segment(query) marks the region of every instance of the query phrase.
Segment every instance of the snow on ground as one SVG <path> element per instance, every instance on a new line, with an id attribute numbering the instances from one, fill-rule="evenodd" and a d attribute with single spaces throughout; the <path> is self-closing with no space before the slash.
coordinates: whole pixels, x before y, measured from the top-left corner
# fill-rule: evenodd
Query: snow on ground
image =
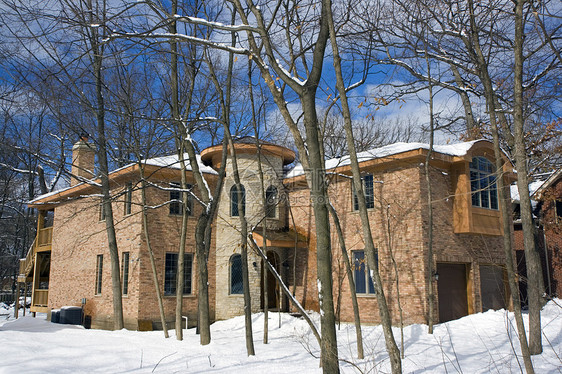
<path id="1" fill-rule="evenodd" d="M 270 344 L 262 345 L 263 313 L 253 315 L 254 337 L 256 356 L 246 357 L 243 316 L 212 324 L 212 344 L 201 347 L 194 329 L 188 329 L 183 342 L 176 341 L 173 330 L 166 341 L 161 331 L 150 332 L 86 330 L 78 326 L 53 324 L 46 321 L 44 314 L 34 318 L 28 316 L 13 320 L 12 311 L 0 307 L 0 373 L 172 373 L 176 372 L 189 373 L 320 373 L 318 366 L 318 347 L 304 320 L 285 314 L 281 314 L 282 326 L 278 327 L 278 313 L 270 313 Z M 520 355 L 512 314 L 501 310 L 476 314 L 448 323 L 437 325 L 433 335 L 428 335 L 426 325 L 411 325 L 404 329 L 406 355 L 403 364 L 403 373 L 521 373 L 523 365 Z M 355 335 L 353 325 L 342 325 L 338 331 L 339 357 L 349 362 L 341 362 L 342 373 L 366 372 L 375 373 L 387 373 L 391 370 L 384 348 L 384 340 L 380 326 L 363 326 L 366 360 L 356 360 Z M 562 300 L 554 300 L 544 308 L 542 315 L 544 353 L 533 358 L 536 373 L 562 373 Z M 399 339 L 399 330 L 395 328 L 395 337 Z"/>

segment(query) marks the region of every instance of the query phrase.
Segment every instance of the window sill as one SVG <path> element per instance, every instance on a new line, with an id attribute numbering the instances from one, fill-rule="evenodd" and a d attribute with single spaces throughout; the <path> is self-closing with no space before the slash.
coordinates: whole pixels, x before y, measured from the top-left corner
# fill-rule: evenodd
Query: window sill
<path id="1" fill-rule="evenodd" d="M 359 298 L 364 298 L 371 299 L 376 298 L 376 294 L 357 294 L 355 295 Z"/>

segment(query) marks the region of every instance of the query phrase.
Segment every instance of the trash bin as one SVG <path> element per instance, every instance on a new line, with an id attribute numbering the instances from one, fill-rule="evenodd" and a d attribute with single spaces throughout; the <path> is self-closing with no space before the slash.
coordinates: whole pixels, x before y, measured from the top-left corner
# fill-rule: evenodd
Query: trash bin
<path id="1" fill-rule="evenodd" d="M 60 323 L 60 309 L 53 309 L 51 312 L 51 322 L 54 323 Z"/>

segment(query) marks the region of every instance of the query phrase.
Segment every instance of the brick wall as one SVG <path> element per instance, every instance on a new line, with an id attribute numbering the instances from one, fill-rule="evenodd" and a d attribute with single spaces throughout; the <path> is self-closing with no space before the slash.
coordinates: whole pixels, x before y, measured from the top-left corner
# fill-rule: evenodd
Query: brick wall
<path id="1" fill-rule="evenodd" d="M 112 303 L 110 260 L 104 221 L 99 221 L 99 196 L 66 202 L 55 208 L 49 298 L 49 308 L 58 308 L 65 305 L 80 305 L 82 298 L 87 298 L 84 314 L 92 316 L 92 327 L 111 329 L 113 312 Z M 133 194 L 132 213 L 124 216 L 124 197 L 118 193 L 123 191 L 123 187 L 117 186 L 111 191 L 115 198 L 113 206 L 120 260 L 123 252 L 130 252 L 129 275 L 129 292 L 123 299 L 123 305 L 125 328 L 137 329 L 139 320 L 151 320 L 156 328 L 161 328 L 159 309 L 157 302 L 152 270 L 148 254 L 147 242 L 142 228 L 141 191 L 136 189 Z M 165 262 L 165 253 L 170 252 L 178 253 L 181 228 L 181 216 L 170 215 L 168 204 L 149 211 L 149 234 L 155 261 L 160 289 L 163 295 Z M 192 326 L 196 321 L 198 277 L 196 261 L 194 256 L 192 275 L 192 293 L 183 298 L 183 315 L 187 315 Z M 195 253 L 194 227 L 201 208 L 199 204 L 194 203 L 194 214 L 188 219 L 188 235 L 186 243 L 186 253 Z M 215 243 L 213 234 L 209 260 L 210 298 L 211 318 L 214 318 L 214 272 L 215 266 L 214 247 Z M 149 206 L 159 206 L 169 199 L 169 192 L 152 187 L 147 189 L 147 202 Z M 102 291 L 100 295 L 95 295 L 95 278 L 97 254 L 103 254 L 103 266 Z M 172 328 L 175 317 L 175 296 L 165 296 L 163 301 L 166 319 Z M 167 181 L 153 180 L 154 183 L 168 187 Z"/>
<path id="2" fill-rule="evenodd" d="M 427 256 L 428 240 L 427 232 L 428 224 L 425 175 L 419 162 L 383 170 L 363 170 L 374 175 L 375 208 L 369 210 L 370 223 L 374 241 L 378 251 L 380 271 L 393 322 L 398 324 L 399 318 L 398 291 L 405 323 L 426 323 L 427 304 L 426 299 Z M 479 279 L 479 264 L 502 264 L 504 260 L 502 238 L 498 236 L 462 234 L 453 234 L 453 203 L 451 173 L 433 168 L 431 172 L 432 196 L 434 203 L 434 226 L 433 245 L 436 262 L 451 262 L 469 264 L 469 287 L 472 312 L 481 310 Z M 308 252 L 301 251 L 297 260 L 296 296 L 307 309 L 317 309 L 315 228 L 312 209 L 308 201 L 308 190 L 295 188 L 290 191 L 291 208 L 297 224 L 297 230 L 309 237 Z M 351 181 L 348 177 L 337 176 L 330 183 L 329 192 L 331 201 L 338 213 L 344 234 L 348 254 L 351 258 L 352 250 L 363 250 L 364 246 L 361 222 L 358 212 L 353 211 Z M 334 297 L 339 305 L 341 321 L 353 321 L 353 312 L 349 292 L 349 286 L 344 270 L 342 257 L 335 230 L 331 230 L 334 271 Z M 358 295 L 358 301 L 363 323 L 380 323 L 375 295 Z M 397 273 L 399 285 L 396 289 Z M 395 270 L 392 256 L 396 262 Z"/>

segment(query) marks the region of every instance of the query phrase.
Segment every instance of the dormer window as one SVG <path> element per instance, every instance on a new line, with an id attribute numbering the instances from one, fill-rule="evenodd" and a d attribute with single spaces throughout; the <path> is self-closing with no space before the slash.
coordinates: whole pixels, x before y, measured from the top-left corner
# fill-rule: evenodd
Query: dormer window
<path id="1" fill-rule="evenodd" d="M 472 158 L 470 165 L 470 178 L 472 197 L 472 205 L 478 207 L 497 210 L 498 206 L 497 188 L 496 183 L 495 168 L 492 162 L 482 156 Z"/>

